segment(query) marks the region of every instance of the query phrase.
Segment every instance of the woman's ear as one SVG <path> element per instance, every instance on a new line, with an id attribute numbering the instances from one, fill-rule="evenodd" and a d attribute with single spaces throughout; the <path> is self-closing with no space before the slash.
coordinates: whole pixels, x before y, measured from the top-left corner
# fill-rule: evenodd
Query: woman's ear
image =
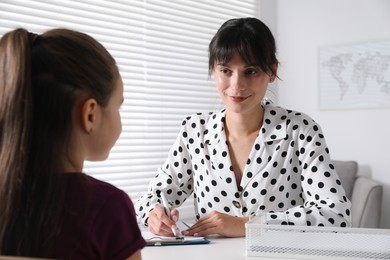
<path id="1" fill-rule="evenodd" d="M 85 101 L 84 102 L 82 106 L 82 126 L 83 130 L 87 132 L 89 134 L 92 132 L 97 120 L 98 114 L 98 105 L 96 100 L 92 98 L 90 98 Z"/>
<path id="2" fill-rule="evenodd" d="M 278 63 L 275 63 L 273 66 L 273 73 L 270 77 L 270 83 L 274 82 L 275 79 L 277 75 L 278 65 Z"/>

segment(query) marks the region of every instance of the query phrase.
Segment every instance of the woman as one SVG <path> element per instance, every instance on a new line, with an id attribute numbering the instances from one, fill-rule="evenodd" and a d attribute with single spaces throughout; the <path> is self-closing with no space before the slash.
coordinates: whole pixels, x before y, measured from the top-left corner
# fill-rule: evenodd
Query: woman
<path id="1" fill-rule="evenodd" d="M 0 42 L 0 210 L 0 254 L 63 259 L 141 259 L 140 251 L 145 245 L 136 221 L 133 205 L 127 194 L 111 185 L 98 180 L 82 173 L 84 160 L 100 161 L 106 159 L 121 131 L 121 122 L 119 109 L 123 101 L 123 84 L 114 59 L 101 44 L 86 34 L 64 29 L 53 29 L 41 35 L 30 33 L 24 29 L 17 29 L 4 35 Z"/>
<path id="2" fill-rule="evenodd" d="M 151 180 L 148 193 L 142 196 L 136 204 L 138 217 L 153 233 L 161 235 L 172 235 L 171 228 L 179 218 L 177 208 L 193 193 L 197 222 L 185 232 L 186 235 L 203 236 L 214 234 L 230 237 L 240 237 L 245 235 L 245 224 L 250 216 L 257 215 L 264 223 L 288 225 L 350 226 L 350 203 L 345 194 L 332 163 L 320 126 L 305 114 L 274 106 L 266 102 L 261 103 L 265 96 L 268 84 L 276 79 L 278 66 L 274 37 L 266 25 L 255 18 L 231 19 L 224 23 L 213 38 L 209 46 L 209 71 L 213 76 L 225 108 L 218 112 L 192 115 L 183 121 L 180 133 L 172 147 L 165 163 L 158 171 L 156 177 Z M 171 219 L 165 215 L 160 198 L 162 192 L 172 206 Z"/>

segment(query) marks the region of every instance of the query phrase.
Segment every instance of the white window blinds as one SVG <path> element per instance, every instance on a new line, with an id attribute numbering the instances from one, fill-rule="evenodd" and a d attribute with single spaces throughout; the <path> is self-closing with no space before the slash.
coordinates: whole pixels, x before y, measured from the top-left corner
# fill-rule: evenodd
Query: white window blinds
<path id="1" fill-rule="evenodd" d="M 208 77 L 208 67 L 207 48 L 212 37 L 221 24 L 228 19 L 238 17 L 258 16 L 258 0 L 252 0 L 142 0 L 121 0 L 113 1 L 91 0 L 61 0 L 57 1 L 45 0 L 1 0 L 0 5 L 0 36 L 12 29 L 22 27 L 34 32 L 41 33 L 53 27 L 63 27 L 82 31 L 91 35 L 101 42 L 115 58 L 121 71 L 125 88 L 125 101 L 121 110 L 123 131 L 108 159 L 103 162 L 86 162 L 84 171 L 97 178 L 111 183 L 127 192 L 134 201 L 143 193 L 147 191 L 148 182 L 155 174 L 157 168 L 163 164 L 169 149 L 177 135 L 183 118 L 188 115 L 198 112 L 219 110 L 222 106 L 212 81 Z"/>

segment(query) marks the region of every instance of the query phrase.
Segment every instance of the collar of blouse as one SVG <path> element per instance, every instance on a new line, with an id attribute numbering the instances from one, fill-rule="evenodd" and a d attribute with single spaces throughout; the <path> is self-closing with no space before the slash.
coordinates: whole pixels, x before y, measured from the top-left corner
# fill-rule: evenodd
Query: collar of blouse
<path id="1" fill-rule="evenodd" d="M 259 132 L 262 142 L 270 142 L 286 138 L 287 134 L 287 127 L 288 111 L 285 109 L 271 105 L 272 104 L 266 104 L 268 105 L 263 105 L 264 109 L 264 119 L 262 127 Z M 206 128 L 208 132 L 205 135 L 205 144 L 211 145 L 219 143 L 222 140 L 226 140 L 224 129 L 224 122 L 226 110 L 225 107 L 218 112 L 211 114 L 207 123 Z"/>

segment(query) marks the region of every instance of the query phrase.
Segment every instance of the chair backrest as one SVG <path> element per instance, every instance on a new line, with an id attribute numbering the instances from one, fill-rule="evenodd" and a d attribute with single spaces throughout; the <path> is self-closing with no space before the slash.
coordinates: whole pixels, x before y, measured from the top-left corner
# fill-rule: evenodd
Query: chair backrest
<path id="1" fill-rule="evenodd" d="M 342 161 L 334 160 L 333 163 L 338 174 L 340 179 L 340 181 L 345 191 L 348 198 L 351 199 L 352 197 L 352 193 L 354 185 L 357 175 L 358 167 L 358 163 L 355 161 Z"/>
<path id="2" fill-rule="evenodd" d="M 338 174 L 342 185 L 345 190 L 347 196 L 351 202 L 352 227 L 375 228 L 379 228 L 380 224 L 382 201 L 382 192 L 383 188 L 381 184 L 369 178 L 362 177 L 357 176 L 358 168 L 358 163 L 355 161 L 332 161 Z"/>

